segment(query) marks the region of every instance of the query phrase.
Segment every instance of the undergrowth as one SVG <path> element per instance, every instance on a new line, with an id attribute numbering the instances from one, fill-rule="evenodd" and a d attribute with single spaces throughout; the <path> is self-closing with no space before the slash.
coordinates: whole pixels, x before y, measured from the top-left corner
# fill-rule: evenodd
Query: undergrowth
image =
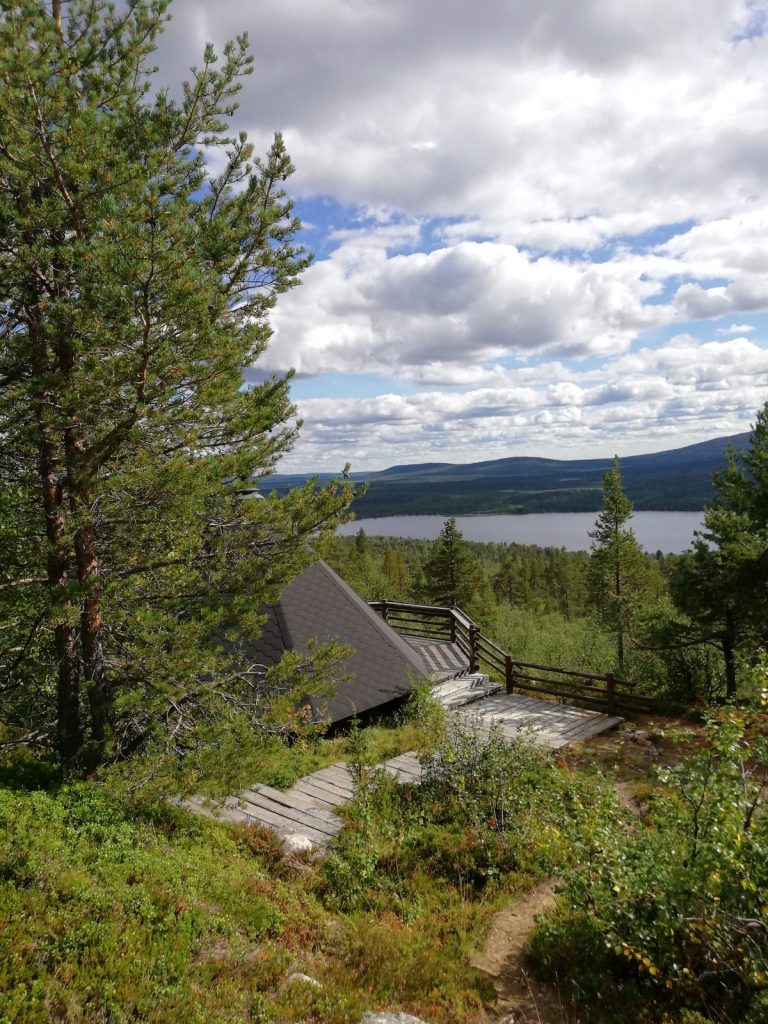
<path id="1" fill-rule="evenodd" d="M 357 1024 L 366 1009 L 400 1009 L 437 1024 L 473 1021 L 494 994 L 488 982 L 468 965 L 467 953 L 479 943 L 504 892 L 526 889 L 570 859 L 568 832 L 607 798 L 599 782 L 560 769 L 543 754 L 494 742 L 484 748 L 468 737 L 446 740 L 443 716 L 422 693 L 395 729 L 358 729 L 331 743 L 335 761 L 346 750 L 361 781 L 360 797 L 346 810 L 347 825 L 323 864 L 286 858 L 271 833 L 198 819 L 140 790 L 127 800 L 125 787 L 108 779 L 60 785 L 43 772 L 31 778 L 18 763 L 0 776 L 0 1022 L 91 1024 L 98 1022 L 241 1021 Z M 420 741 L 427 777 L 424 787 L 401 786 L 369 766 L 384 753 L 390 756 L 406 741 Z M 313 977 L 320 986 L 289 979 L 296 971 Z"/>
<path id="2" fill-rule="evenodd" d="M 557 979 L 580 1007 L 589 1009 L 596 1024 L 626 1021 L 629 1007 L 637 1022 L 710 1021 L 720 1024 L 762 1024 L 768 1017 L 768 731 L 766 715 L 729 710 L 711 719 L 702 738 L 674 766 L 658 769 L 658 786 L 647 793 L 646 820 L 627 830 L 608 817 L 591 833 L 577 833 L 577 866 L 563 873 L 561 906 L 538 925 L 530 952 L 541 976 Z"/>

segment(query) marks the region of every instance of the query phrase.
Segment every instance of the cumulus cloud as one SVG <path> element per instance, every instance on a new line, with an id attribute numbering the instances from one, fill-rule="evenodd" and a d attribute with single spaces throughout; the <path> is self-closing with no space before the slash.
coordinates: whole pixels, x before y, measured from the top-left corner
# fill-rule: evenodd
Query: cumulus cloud
<path id="1" fill-rule="evenodd" d="M 766 76 L 768 0 L 698 0 L 693 14 L 690 0 L 540 0 L 536 5 L 489 0 L 479 13 L 463 0 L 264 0 L 248 6 L 228 0 L 176 0 L 175 16 L 158 54 L 163 81 L 178 81 L 209 39 L 218 45 L 247 28 L 256 62 L 244 85 L 236 121 L 262 147 L 281 128 L 298 169 L 291 186 L 300 200 L 323 199 L 356 212 L 323 238 L 323 257 L 306 273 L 303 286 L 282 297 L 274 314 L 275 336 L 258 372 L 295 368 L 303 378 L 350 373 L 349 399 L 308 398 L 300 403 L 306 426 L 293 465 L 332 469 L 352 456 L 358 467 L 441 457 L 457 461 L 520 451 L 554 454 L 615 451 L 618 438 L 641 451 L 744 429 L 767 393 L 766 340 L 745 320 L 768 309 L 768 81 Z M 356 374 L 386 377 L 380 396 L 355 399 Z"/>
<path id="2" fill-rule="evenodd" d="M 456 372 L 470 374 L 488 362 L 543 354 L 576 357 L 615 355 L 626 350 L 639 331 L 660 321 L 657 309 L 643 302 L 657 291 L 657 285 L 614 263 L 565 262 L 547 257 L 535 258 L 513 246 L 496 243 L 461 242 L 435 251 L 389 256 L 384 248 L 358 244 L 354 236 L 327 259 L 315 265 L 307 274 L 302 288 L 283 298 L 274 316 L 275 339 L 263 365 L 279 370 L 291 365 L 303 373 L 375 371 L 432 383 L 456 384 Z"/>
<path id="3" fill-rule="evenodd" d="M 596 455 L 625 454 L 670 448 L 712 437 L 740 432 L 754 419 L 754 411 L 764 402 L 768 386 L 768 350 L 744 338 L 705 342 L 683 333 L 660 348 L 641 348 L 635 353 L 607 361 L 599 370 L 576 371 L 554 362 L 532 373 L 529 368 L 497 370 L 495 383 L 458 392 L 426 390 L 411 394 L 388 394 L 372 398 L 308 399 L 299 404 L 305 422 L 302 455 L 318 467 L 337 470 L 352 454 L 360 468 L 380 468 L 397 463 L 426 461 L 425 452 L 432 458 L 460 462 L 522 454 L 577 458 L 587 451 Z"/>
<path id="4" fill-rule="evenodd" d="M 743 37 L 764 0 L 699 0 L 693 19 L 689 0 L 637 0 L 630 9 L 618 0 L 544 0 L 534 6 L 491 0 L 479 14 L 461 0 L 332 1 L 319 5 L 311 0 L 265 0 L 252 10 L 230 0 L 187 0 L 177 9 L 161 51 L 163 78 L 178 79 L 209 37 L 219 44 L 248 27 L 255 57 L 254 74 L 245 82 L 238 122 L 263 141 L 274 128 L 283 128 L 299 169 L 295 184 L 303 194 L 331 194 L 348 203 L 383 204 L 412 213 L 472 220 L 503 240 L 546 248 L 598 245 L 605 238 L 689 218 L 703 220 L 740 211 L 761 188 L 768 149 L 764 36 Z"/>

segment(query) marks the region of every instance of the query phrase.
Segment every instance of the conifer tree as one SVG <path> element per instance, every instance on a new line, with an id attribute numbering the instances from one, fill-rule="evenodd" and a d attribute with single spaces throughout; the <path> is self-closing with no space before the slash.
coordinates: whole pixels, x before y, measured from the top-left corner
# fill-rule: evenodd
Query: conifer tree
<path id="1" fill-rule="evenodd" d="M 455 517 L 450 517 L 445 523 L 440 535 L 436 541 L 431 555 L 424 564 L 423 569 L 428 599 L 438 605 L 449 606 L 453 605 L 464 606 L 468 604 L 479 585 L 479 573 L 457 526 Z"/>
<path id="2" fill-rule="evenodd" d="M 219 63 L 210 45 L 177 102 L 152 84 L 150 58 L 167 15 L 169 0 L 72 0 L 49 7 L 37 0 L 4 0 L 0 19 L 0 719 L 14 736 L 54 748 L 63 765 L 95 765 L 157 742 L 182 750 L 224 716 L 257 715 L 263 702 L 258 667 L 241 664 L 229 640 L 260 623 L 260 609 L 308 559 L 305 539 L 324 524 L 334 524 L 349 496 L 335 488 L 297 490 L 283 499 L 242 500 L 252 479 L 267 474 L 296 439 L 287 380 L 274 377 L 245 390 L 243 372 L 262 353 L 270 336 L 268 316 L 278 294 L 295 285 L 309 258 L 293 241 L 298 227 L 283 185 L 293 169 L 279 134 L 264 158 L 256 158 L 246 136 L 228 134 L 240 78 L 251 69 L 245 36 L 226 46 Z M 202 154 L 219 152 L 215 175 Z"/>
<path id="3" fill-rule="evenodd" d="M 624 670 L 627 644 L 636 616 L 638 602 L 647 584 L 647 571 L 644 554 L 635 537 L 633 530 L 626 525 L 632 517 L 633 506 L 623 489 L 618 457 L 614 457 L 611 467 L 604 476 L 602 509 L 590 534 L 592 541 L 588 578 L 592 603 L 604 623 L 614 634 L 616 641 L 617 666 L 620 672 Z"/>
<path id="4" fill-rule="evenodd" d="M 737 686 L 736 658 L 740 650 L 750 658 L 768 639 L 768 403 L 758 412 L 751 436 L 749 449 L 741 453 L 729 448 L 725 467 L 713 475 L 714 497 L 712 505 L 705 510 L 703 529 L 697 533 L 691 550 L 678 560 L 671 582 L 672 596 L 678 609 L 689 617 L 689 624 L 676 624 L 677 639 L 685 643 L 707 643 L 717 645 L 722 651 L 727 697 L 735 696 Z"/>

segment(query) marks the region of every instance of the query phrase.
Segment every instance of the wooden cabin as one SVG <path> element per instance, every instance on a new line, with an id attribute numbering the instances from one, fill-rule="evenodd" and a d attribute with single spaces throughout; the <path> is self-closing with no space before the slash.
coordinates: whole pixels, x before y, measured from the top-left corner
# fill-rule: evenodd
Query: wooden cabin
<path id="1" fill-rule="evenodd" d="M 260 638 L 246 642 L 245 650 L 249 659 L 270 666 L 276 664 L 286 650 L 306 651 L 308 641 L 314 637 L 323 642 L 336 638 L 352 651 L 345 663 L 345 670 L 349 677 L 332 697 L 322 702 L 326 717 L 332 724 L 403 699 L 414 682 L 428 677 L 429 669 L 419 654 L 396 632 L 323 561 L 318 560 L 288 584 L 278 602 L 267 608 L 267 618 Z"/>

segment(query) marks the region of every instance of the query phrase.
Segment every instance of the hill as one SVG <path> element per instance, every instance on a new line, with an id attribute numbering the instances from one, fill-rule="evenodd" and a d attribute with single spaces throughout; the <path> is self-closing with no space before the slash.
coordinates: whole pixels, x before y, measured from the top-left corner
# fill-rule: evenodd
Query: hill
<path id="1" fill-rule="evenodd" d="M 351 474 L 354 480 L 368 483 L 367 493 L 354 501 L 353 509 L 360 518 L 404 514 L 458 514 L 598 511 L 601 502 L 602 478 L 609 465 L 610 459 L 562 460 L 533 457 L 512 457 L 466 464 L 434 463 L 396 466 L 377 472 Z M 712 439 L 677 449 L 620 459 L 625 489 L 638 510 L 700 510 L 712 497 L 711 474 L 722 465 L 727 446 L 744 447 L 749 441 L 749 432 Z M 271 476 L 261 489 L 283 491 L 309 476 L 298 474 Z M 320 481 L 333 474 L 319 474 Z"/>

